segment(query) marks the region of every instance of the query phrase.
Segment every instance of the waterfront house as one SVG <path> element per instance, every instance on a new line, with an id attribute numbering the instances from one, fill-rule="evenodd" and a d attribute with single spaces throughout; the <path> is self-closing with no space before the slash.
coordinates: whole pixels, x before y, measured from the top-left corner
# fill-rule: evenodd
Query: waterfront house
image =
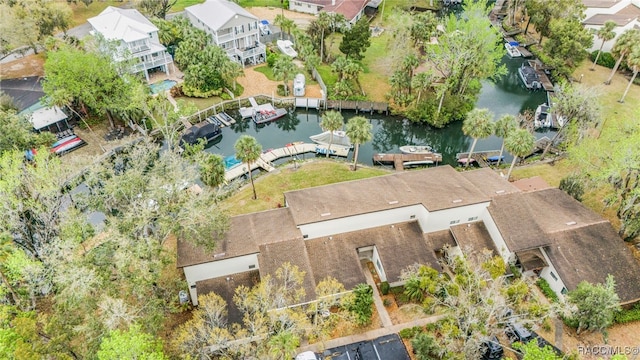
<path id="1" fill-rule="evenodd" d="M 329 13 L 335 13 L 343 15 L 350 24 L 354 24 L 363 16 L 365 7 L 372 1 L 369 0 L 291 0 L 289 3 L 289 10 L 317 15 L 321 11 Z M 373 1 L 376 5 L 374 6 L 377 7 L 377 2 Z"/>
<path id="2" fill-rule="evenodd" d="M 206 32 L 209 36 L 212 43 L 222 48 L 232 60 L 238 62 L 244 66 L 262 63 L 266 61 L 266 46 L 260 42 L 259 19 L 237 4 L 226 0 L 208 0 L 203 3 L 185 8 L 185 14 L 193 26 Z"/>
<path id="3" fill-rule="evenodd" d="M 149 72 L 155 69 L 163 71 L 169 76 L 173 60 L 159 40 L 157 27 L 135 9 L 125 9 L 109 6 L 97 16 L 87 20 L 92 27 L 92 35 L 100 34 L 105 40 L 116 43 L 116 48 L 108 51 L 113 51 L 112 58 L 116 61 L 128 61 L 134 59 L 134 63 L 131 69 L 132 74 L 143 72 L 149 82 Z"/>
<path id="4" fill-rule="evenodd" d="M 617 25 L 614 29 L 617 37 L 605 43 L 602 50 L 606 52 L 610 51 L 618 37 L 627 30 L 635 28 L 640 29 L 640 0 L 583 0 L 586 10 L 586 18 L 583 22 L 584 26 L 589 29 L 596 30 L 600 29 L 604 24 L 608 20 L 614 21 Z M 599 50 L 601 42 L 594 33 L 594 43 L 590 51 Z"/>

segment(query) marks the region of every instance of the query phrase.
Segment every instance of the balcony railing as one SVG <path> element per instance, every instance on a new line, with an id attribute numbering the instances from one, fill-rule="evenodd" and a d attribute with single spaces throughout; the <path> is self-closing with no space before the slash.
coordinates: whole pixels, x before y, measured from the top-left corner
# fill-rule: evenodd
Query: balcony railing
<path id="1" fill-rule="evenodd" d="M 255 55 L 257 55 L 265 53 L 266 49 L 265 45 L 260 43 L 256 46 L 254 46 L 242 49 L 232 49 L 231 52 L 242 59 L 245 59 Z"/>
<path id="2" fill-rule="evenodd" d="M 146 45 L 132 46 L 131 47 L 130 45 L 129 50 L 132 54 L 135 54 L 141 52 L 150 50 L 150 46 Z"/>
<path id="3" fill-rule="evenodd" d="M 151 69 L 157 67 L 167 64 L 172 63 L 172 58 L 166 51 L 161 54 L 163 55 L 153 56 L 151 60 L 147 61 L 142 61 L 134 65 L 132 71 L 137 72 L 147 69 Z"/>
<path id="4" fill-rule="evenodd" d="M 236 38 L 232 32 L 229 33 L 221 34 L 214 36 L 214 39 L 218 45 L 222 43 L 234 40 Z"/>

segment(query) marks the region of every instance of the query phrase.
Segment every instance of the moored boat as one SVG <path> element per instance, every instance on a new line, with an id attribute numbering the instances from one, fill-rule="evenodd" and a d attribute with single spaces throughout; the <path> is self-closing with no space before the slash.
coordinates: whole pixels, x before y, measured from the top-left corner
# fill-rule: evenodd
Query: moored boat
<path id="1" fill-rule="evenodd" d="M 520 78 L 524 84 L 527 89 L 534 90 L 538 90 L 542 88 L 542 83 L 539 76 L 534 68 L 523 63 L 521 67 L 517 69 Z"/>
<path id="2" fill-rule="evenodd" d="M 332 147 L 334 145 L 348 147 L 352 147 L 352 144 L 349 138 L 344 131 L 333 131 L 333 137 L 331 137 L 331 131 L 325 131 L 325 132 L 315 135 L 310 136 L 310 139 L 315 143 L 322 145 L 327 145 L 327 146 L 331 143 Z"/>
<path id="3" fill-rule="evenodd" d="M 421 154 L 434 153 L 435 151 L 432 146 L 426 145 L 407 145 L 399 147 L 399 149 L 402 153 L 409 154 Z"/>
<path id="4" fill-rule="evenodd" d="M 216 124 L 208 121 L 204 121 L 192 126 L 185 131 L 180 140 L 181 145 L 185 143 L 192 145 L 197 143 L 201 139 L 205 140 L 207 143 L 222 135 L 220 127 Z"/>
<path id="5" fill-rule="evenodd" d="M 288 113 L 286 109 L 280 108 L 274 108 L 272 109 L 262 109 L 255 112 L 252 117 L 254 123 L 258 124 L 262 124 L 270 122 L 278 119 L 284 116 Z"/>
<path id="6" fill-rule="evenodd" d="M 293 43 L 291 41 L 287 40 L 277 40 L 276 44 L 280 51 L 286 55 L 291 57 L 293 58 L 297 57 L 298 53 L 297 52 L 293 47 Z"/>
<path id="7" fill-rule="evenodd" d="M 518 42 L 508 42 L 504 44 L 504 45 L 507 52 L 508 56 L 512 58 L 516 57 L 520 57 L 523 55 L 522 54 L 518 48 L 519 44 Z"/>

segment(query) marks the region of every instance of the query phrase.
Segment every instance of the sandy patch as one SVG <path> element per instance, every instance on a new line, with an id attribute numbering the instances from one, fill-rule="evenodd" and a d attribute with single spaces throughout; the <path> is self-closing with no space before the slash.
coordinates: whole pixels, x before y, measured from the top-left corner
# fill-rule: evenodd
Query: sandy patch
<path id="1" fill-rule="evenodd" d="M 0 64 L 0 78 L 7 79 L 24 77 L 33 76 L 44 76 L 44 54 L 38 54 L 36 55 L 29 55 L 19 59 L 12 61 Z"/>
<path id="2" fill-rule="evenodd" d="M 269 80 L 265 75 L 254 70 L 257 66 L 263 66 L 264 64 L 254 66 L 245 68 L 244 72 L 245 76 L 237 78 L 237 82 L 244 87 L 244 91 L 242 97 L 261 95 L 276 96 L 277 86 L 283 82 Z M 305 97 L 314 98 L 322 98 L 320 86 L 316 84 L 313 85 L 307 85 L 306 88 Z M 292 87 L 292 82 L 289 82 L 289 86 Z M 302 68 L 300 72 L 305 72 Z"/>
<path id="3" fill-rule="evenodd" d="M 313 16 L 315 15 L 296 12 L 279 8 L 269 7 L 250 7 L 245 9 L 260 19 L 268 20 L 273 25 L 276 16 L 282 14 L 286 17 L 285 18 L 293 20 L 296 25 L 301 28 L 306 28 L 311 21 L 317 17 Z"/>

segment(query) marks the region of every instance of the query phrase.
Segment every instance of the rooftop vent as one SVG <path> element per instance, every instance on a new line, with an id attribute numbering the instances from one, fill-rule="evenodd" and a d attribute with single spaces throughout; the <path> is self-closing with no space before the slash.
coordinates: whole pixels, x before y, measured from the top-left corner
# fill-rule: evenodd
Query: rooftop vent
<path id="1" fill-rule="evenodd" d="M 497 189 L 496 194 L 501 194 L 505 193 L 505 190 L 498 190 Z"/>
<path id="2" fill-rule="evenodd" d="M 569 226 L 575 225 L 578 223 L 574 221 L 569 221 L 571 222 L 567 222 L 566 225 Z"/>
<path id="3" fill-rule="evenodd" d="M 321 218 L 322 217 L 330 216 L 332 214 L 329 212 L 325 213 L 320 214 Z"/>
<path id="4" fill-rule="evenodd" d="M 225 253 L 217 253 L 219 254 L 214 254 L 214 259 L 218 259 L 223 257 L 227 254 Z"/>
<path id="5" fill-rule="evenodd" d="M 459 203 L 463 201 L 460 199 L 456 199 L 451 202 L 455 203 Z"/>
<path id="6" fill-rule="evenodd" d="M 398 204 L 398 201 L 396 200 L 392 201 L 389 201 L 388 204 L 393 205 L 394 204 Z"/>

